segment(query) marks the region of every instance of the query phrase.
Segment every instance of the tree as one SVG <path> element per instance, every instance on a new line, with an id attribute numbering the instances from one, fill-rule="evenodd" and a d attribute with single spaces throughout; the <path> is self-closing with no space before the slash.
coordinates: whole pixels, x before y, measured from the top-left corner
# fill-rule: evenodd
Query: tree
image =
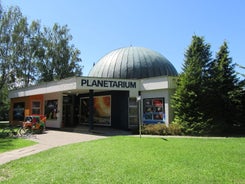
<path id="1" fill-rule="evenodd" d="M 239 65 L 241 64 L 236 63 L 235 65 L 242 69 L 245 69 L 245 66 Z M 245 73 L 237 73 L 239 74 L 243 77 L 245 77 Z"/>
<path id="2" fill-rule="evenodd" d="M 207 109 L 210 115 L 213 119 L 213 123 L 215 126 L 213 127 L 215 132 L 225 133 L 230 132 L 235 124 L 239 124 L 241 116 L 240 117 L 241 111 L 242 89 L 240 85 L 234 68 L 235 64 L 232 63 L 232 59 L 229 55 L 228 45 L 225 41 L 218 52 L 217 51 L 216 57 L 210 64 L 209 71 L 208 85 L 208 95 L 210 104 Z"/>
<path id="3" fill-rule="evenodd" d="M 41 49 L 41 43 L 40 45 L 41 39 L 41 26 L 39 21 L 32 21 L 32 22 L 29 27 L 28 43 L 28 47 L 29 46 L 27 50 L 29 63 L 28 67 L 29 75 L 26 76 L 28 76 L 26 82 L 29 85 L 31 85 L 36 84 L 39 78 L 37 64 L 40 58 L 39 57 L 40 53 L 39 52 Z"/>
<path id="4" fill-rule="evenodd" d="M 6 11 L 2 10 L 1 3 L 0 4 L 0 101 L 0 115 L 9 108 L 4 104 L 8 103 L 6 94 L 9 89 L 15 89 L 21 87 L 27 87 L 41 81 L 46 81 L 59 80 L 64 78 L 82 74 L 81 60 L 79 57 L 80 51 L 70 44 L 72 37 L 69 33 L 67 26 L 60 26 L 56 23 L 52 29 L 45 27 L 41 31 L 40 21 L 32 21 L 30 25 L 28 23 L 27 18 L 23 16 L 19 8 L 20 7 L 11 7 Z"/>
<path id="5" fill-rule="evenodd" d="M 18 23 L 22 18 L 22 15 L 18 7 L 9 7 L 11 8 L 7 11 L 3 11 L 0 7 L 1 11 L 0 22 L 0 119 L 3 120 L 7 120 L 8 118 L 8 114 L 10 103 L 9 105 L 8 92 L 8 88 L 11 86 L 9 85 L 16 82 L 16 75 L 17 73 L 15 65 L 19 62 L 14 59 L 16 59 L 13 48 L 14 48 L 13 35 L 13 31 Z"/>
<path id="6" fill-rule="evenodd" d="M 205 43 L 203 37 L 193 36 L 192 41 L 190 45 L 185 54 L 185 58 L 183 67 L 183 71 L 180 75 L 178 80 L 176 92 L 173 97 L 173 105 L 175 116 L 174 122 L 176 122 L 183 126 L 186 134 L 202 134 L 207 133 L 209 129 L 210 117 L 207 117 L 202 107 L 203 103 L 206 99 L 205 97 L 206 93 L 205 80 L 207 73 L 207 67 L 211 60 L 210 45 Z"/>
<path id="7" fill-rule="evenodd" d="M 0 19 L 2 15 L 2 9 L 1 0 L 0 2 Z"/>
<path id="8" fill-rule="evenodd" d="M 27 19 L 28 18 L 24 17 L 20 19 L 20 20 L 14 27 L 14 29 L 12 35 L 12 41 L 13 49 L 12 47 L 14 61 L 14 65 L 13 68 L 16 73 L 15 72 L 16 77 L 16 81 L 15 82 L 16 86 L 14 87 L 25 87 L 29 86 L 34 79 L 33 73 L 32 70 L 33 66 L 35 66 L 32 60 L 32 56 L 30 41 L 30 32 L 28 26 Z"/>
<path id="9" fill-rule="evenodd" d="M 3 120 L 8 120 L 9 109 L 10 105 L 8 95 L 8 89 L 7 87 L 9 86 L 5 85 L 4 85 L 1 90 L 0 93 L 0 121 Z"/>
<path id="10" fill-rule="evenodd" d="M 2 79 L 3 83 L 9 83 L 9 88 L 14 89 L 12 88 L 26 87 L 32 85 L 37 79 L 35 74 L 36 70 L 36 58 L 35 54 L 38 47 L 39 43 L 36 37 L 39 37 L 40 31 L 40 26 L 39 22 L 33 21 L 29 28 L 27 18 L 23 16 L 19 8 L 17 7 L 11 7 L 8 11 L 4 13 L 1 21 L 2 29 L 1 33 L 2 37 L 1 47 L 0 48 L 2 52 L 2 59 L 1 61 L 3 68 L 1 71 L 6 71 L 7 75 L 1 75 L 6 77 Z"/>
<path id="11" fill-rule="evenodd" d="M 2 71 L 3 73 L 2 69 L 3 69 L 5 65 L 3 60 L 2 62 L 2 58 L 4 57 L 1 57 L 3 55 L 0 55 L 0 81 L 1 81 L 0 88 L 0 120 L 7 120 L 8 118 L 8 112 L 9 106 L 8 93 L 7 86 L 3 84 L 4 78 L 4 76 L 2 76 Z M 2 20 L 2 10 L 1 1 L 0 4 L 0 21 Z M 0 22 L 0 29 L 2 30 L 2 25 Z M 0 54 L 2 54 L 2 50 L 0 48 Z"/>
<path id="12" fill-rule="evenodd" d="M 49 81 L 58 80 L 77 75 L 81 75 L 82 73 L 81 59 L 79 57 L 80 51 L 70 44 L 72 37 L 69 33 L 67 26 L 60 26 L 55 23 L 52 29 L 45 27 L 42 32 L 39 21 L 32 21 L 31 25 L 29 26 L 26 16 L 25 18 L 18 7 L 11 7 L 7 12 L 3 11 L 0 21 L 0 89 L 3 89 L 4 84 L 8 83 L 10 88 L 26 87 L 34 84 L 38 81 Z"/>
<path id="13" fill-rule="evenodd" d="M 18 7 L 11 7 L 7 12 L 3 11 L 0 21 L 0 90 L 3 88 L 6 83 L 9 84 L 15 82 L 16 76 L 15 78 L 16 71 L 14 71 L 13 67 L 15 63 L 13 52 L 13 46 L 12 35 L 14 27 L 20 19 L 21 19 L 22 15 Z"/>
<path id="14" fill-rule="evenodd" d="M 38 68 L 41 75 L 39 80 L 45 82 L 55 80 L 60 80 L 69 77 L 82 74 L 82 68 L 80 65 L 81 59 L 79 58 L 80 52 L 79 50 L 74 48 L 74 46 L 68 43 L 72 40 L 72 36 L 69 33 L 67 26 L 60 26 L 57 24 L 55 24 L 52 29 L 52 30 L 46 27 L 44 29 L 42 40 L 42 50 L 40 55 L 40 59 L 38 63 Z"/>

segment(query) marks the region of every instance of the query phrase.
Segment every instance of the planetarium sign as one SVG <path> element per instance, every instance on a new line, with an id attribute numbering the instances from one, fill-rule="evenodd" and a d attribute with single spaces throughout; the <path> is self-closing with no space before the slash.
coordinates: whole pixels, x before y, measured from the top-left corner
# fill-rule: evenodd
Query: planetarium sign
<path id="1" fill-rule="evenodd" d="M 93 87 L 104 88 L 135 88 L 137 87 L 137 83 L 138 82 L 129 80 L 124 80 L 102 79 L 92 79 L 84 78 L 86 79 L 81 79 L 81 86 L 84 87 L 90 87 L 95 88 Z"/>

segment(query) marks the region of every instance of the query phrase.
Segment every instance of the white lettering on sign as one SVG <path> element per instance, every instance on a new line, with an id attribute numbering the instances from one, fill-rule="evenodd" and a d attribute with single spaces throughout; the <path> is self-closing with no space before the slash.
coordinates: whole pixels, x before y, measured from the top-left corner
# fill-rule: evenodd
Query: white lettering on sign
<path id="1" fill-rule="evenodd" d="M 104 80 L 97 80 L 99 79 L 95 80 L 81 79 L 81 86 L 95 87 L 99 87 L 114 88 L 136 88 L 136 82 L 128 81 L 120 81 Z"/>

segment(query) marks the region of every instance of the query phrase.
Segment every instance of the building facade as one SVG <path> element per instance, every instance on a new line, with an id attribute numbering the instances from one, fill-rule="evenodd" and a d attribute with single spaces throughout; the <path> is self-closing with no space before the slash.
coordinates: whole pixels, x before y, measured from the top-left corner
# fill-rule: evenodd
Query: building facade
<path id="1" fill-rule="evenodd" d="M 94 66 L 87 77 L 74 77 L 52 82 L 44 83 L 39 85 L 12 91 L 8 94 L 11 100 L 10 121 L 17 123 L 23 121 L 24 117 L 33 114 L 44 114 L 47 118 L 47 127 L 57 128 L 68 127 L 73 127 L 83 125 L 92 127 L 97 126 L 104 126 L 121 129 L 129 129 L 137 127 L 141 123 L 147 124 L 152 123 L 164 123 L 167 125 L 173 120 L 173 111 L 171 108 L 171 97 L 176 89 L 177 72 L 171 63 L 165 58 L 157 52 L 141 47 L 127 47 L 119 49 L 113 51 L 101 58 Z"/>

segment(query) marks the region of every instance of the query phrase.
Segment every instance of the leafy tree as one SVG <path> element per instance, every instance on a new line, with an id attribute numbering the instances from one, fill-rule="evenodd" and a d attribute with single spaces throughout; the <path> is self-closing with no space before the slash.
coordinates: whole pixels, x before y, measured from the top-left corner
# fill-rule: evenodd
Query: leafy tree
<path id="1" fill-rule="evenodd" d="M 13 52 L 13 47 L 12 34 L 14 27 L 20 19 L 22 16 L 21 12 L 20 12 L 19 8 L 15 7 L 11 7 L 7 12 L 3 11 L 0 21 L 0 89 L 2 89 L 6 83 L 9 84 L 15 82 L 16 71 L 14 71 L 14 67 L 13 67 L 15 62 Z"/>
<path id="2" fill-rule="evenodd" d="M 35 55 L 37 49 L 39 44 L 38 40 L 36 38 L 40 33 L 40 23 L 33 21 L 29 28 L 26 16 L 25 18 L 18 7 L 11 7 L 8 11 L 4 13 L 1 20 L 2 30 L 0 34 L 2 39 L 1 46 L 0 48 L 2 52 L 2 58 L 1 62 L 3 67 L 1 71 L 5 72 L 8 75 L 1 75 L 6 77 L 2 79 L 3 83 L 8 83 L 10 89 L 21 87 L 26 87 L 33 84 L 36 79 L 35 75 L 36 69 L 36 65 L 35 63 L 37 59 Z"/>
<path id="3" fill-rule="evenodd" d="M 2 15 L 2 9 L 1 0 L 0 2 L 0 19 Z"/>
<path id="4" fill-rule="evenodd" d="M 37 55 L 39 59 L 37 62 L 37 69 L 39 74 L 39 78 L 38 81 L 41 82 L 46 82 L 54 80 L 54 70 L 51 58 L 52 58 L 53 53 L 52 48 L 52 46 L 49 40 L 52 36 L 52 34 L 49 28 L 45 27 L 44 28 L 44 29 L 42 33 L 41 32 L 40 42 L 40 46 L 38 49 Z"/>
<path id="5" fill-rule="evenodd" d="M 60 26 L 56 23 L 52 29 L 46 27 L 42 30 L 39 21 L 34 21 L 29 25 L 26 17 L 23 16 L 19 8 L 20 7 L 11 7 L 6 11 L 2 10 L 1 3 L 0 4 L 0 101 L 0 114 L 7 109 L 1 109 L 3 108 L 9 108 L 3 104 L 7 101 L 6 90 L 29 86 L 41 81 L 45 81 L 59 80 L 64 78 L 82 74 L 81 58 L 79 59 L 80 51 L 70 44 L 72 37 L 69 33 L 67 26 Z"/>
<path id="6" fill-rule="evenodd" d="M 8 112 L 9 106 L 8 93 L 7 86 L 1 81 L 4 81 L 4 76 L 2 76 L 2 72 L 3 72 L 2 70 L 4 67 L 5 66 L 3 61 L 2 60 L 3 56 L 2 58 L 0 54 L 1 59 L 0 57 L 0 76 L 1 82 L 0 87 L 1 85 L 0 90 L 0 120 L 7 120 L 8 118 Z M 2 17 L 2 10 L 1 1 L 0 3 L 0 21 Z M 2 24 L 0 24 L 1 28 L 2 31 Z M 2 53 L 2 49 L 0 53 L 1 55 Z"/>
<path id="7" fill-rule="evenodd" d="M 27 20 L 26 16 L 20 19 L 20 20 L 14 27 L 14 29 L 12 35 L 12 39 L 13 49 L 12 47 L 14 62 L 14 71 L 16 71 L 16 79 L 15 84 L 19 87 L 25 87 L 29 86 L 30 83 L 33 78 L 31 75 L 31 69 L 32 63 L 29 43 L 30 37 Z"/>
<path id="8" fill-rule="evenodd" d="M 5 85 L 4 85 L 1 90 L 0 93 L 0 121 L 3 120 L 8 120 L 8 116 L 9 110 L 10 105 L 8 95 L 8 89 L 7 87 L 9 86 Z"/>
<path id="9" fill-rule="evenodd" d="M 31 25 L 29 26 L 28 45 L 29 46 L 27 50 L 29 63 L 28 68 L 29 74 L 27 79 L 26 82 L 29 85 L 31 85 L 36 84 L 39 78 L 37 64 L 40 58 L 39 57 L 40 53 L 39 52 L 41 48 L 41 43 L 40 45 L 41 39 L 41 26 L 39 21 L 32 21 Z"/>
<path id="10" fill-rule="evenodd" d="M 14 49 L 13 38 L 13 31 L 16 24 L 21 20 L 22 16 L 22 15 L 18 7 L 12 7 L 7 11 L 3 11 L 1 8 L 0 25 L 0 119 L 8 119 L 9 104 L 8 93 L 8 88 L 11 86 L 9 85 L 16 82 L 16 75 L 17 71 L 16 71 L 14 66 L 17 62 L 15 59 L 14 54 L 13 47 Z"/>
<path id="11" fill-rule="evenodd" d="M 71 41 L 72 37 L 69 33 L 67 26 L 60 26 L 57 24 L 55 24 L 52 29 L 45 27 L 44 29 L 43 36 L 41 42 L 42 48 L 40 54 L 40 60 L 38 63 L 38 68 L 41 75 L 39 80 L 45 82 L 54 80 L 58 80 L 77 75 L 81 75 L 82 73 L 81 71 L 82 69 L 80 65 L 81 59 L 79 58 L 80 52 L 79 50 L 74 48 L 74 46 L 69 44 L 69 41 Z"/>
<path id="12" fill-rule="evenodd" d="M 210 118 L 205 113 L 202 106 L 204 101 L 206 100 L 205 96 L 206 94 L 205 79 L 207 75 L 207 67 L 211 60 L 210 45 L 204 42 L 204 38 L 196 36 L 192 36 L 192 41 L 190 45 L 185 54 L 185 58 L 183 68 L 183 72 L 180 74 L 177 86 L 176 92 L 173 97 L 173 105 L 175 112 L 175 117 L 174 121 L 178 123 L 183 126 L 186 134 L 203 134 L 208 132 L 209 128 Z"/>
<path id="13" fill-rule="evenodd" d="M 52 29 L 45 27 L 42 32 L 39 21 L 32 21 L 31 25 L 29 25 L 26 17 L 24 17 L 18 7 L 11 7 L 7 12 L 3 11 L 0 21 L 0 90 L 6 82 L 8 83 L 10 88 L 26 87 L 34 84 L 38 81 L 46 81 L 58 80 L 69 77 L 82 74 L 81 60 L 79 57 L 80 51 L 70 44 L 72 37 L 69 33 L 67 26 L 60 26 L 55 23 Z"/>

